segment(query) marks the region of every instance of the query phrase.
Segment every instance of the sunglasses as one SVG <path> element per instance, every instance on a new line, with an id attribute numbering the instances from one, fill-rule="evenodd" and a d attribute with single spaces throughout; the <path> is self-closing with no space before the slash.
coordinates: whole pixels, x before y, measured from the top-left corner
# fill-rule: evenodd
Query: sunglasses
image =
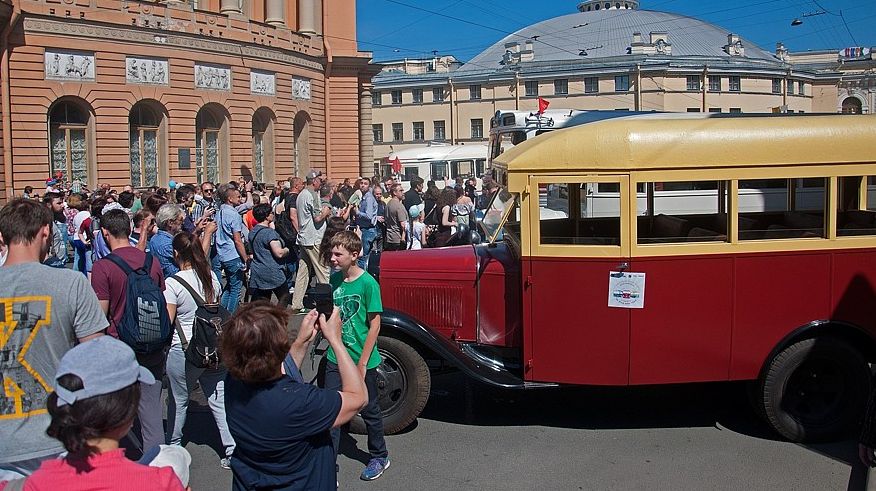
<path id="1" fill-rule="evenodd" d="M 212 189 L 204 189 L 203 192 L 206 193 L 212 193 L 215 191 Z"/>

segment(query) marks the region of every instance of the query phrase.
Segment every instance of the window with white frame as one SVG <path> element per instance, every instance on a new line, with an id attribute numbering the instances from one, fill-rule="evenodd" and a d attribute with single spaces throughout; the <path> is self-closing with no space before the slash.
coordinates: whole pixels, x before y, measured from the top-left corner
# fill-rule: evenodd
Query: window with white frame
<path id="1" fill-rule="evenodd" d="M 483 139 L 483 119 L 471 119 L 471 139 Z"/>
<path id="2" fill-rule="evenodd" d="M 412 122 L 413 136 L 413 141 L 422 141 L 425 139 L 425 135 L 424 122 Z"/>
<path id="3" fill-rule="evenodd" d="M 615 77 L 615 92 L 622 92 L 629 91 L 630 87 L 630 82 L 629 75 L 620 75 Z"/>
<path id="4" fill-rule="evenodd" d="M 729 90 L 732 91 L 737 92 L 741 91 L 741 77 L 737 76 L 730 76 L 729 79 Z"/>
<path id="5" fill-rule="evenodd" d="M 554 95 L 567 95 L 569 92 L 569 83 L 568 79 L 555 79 L 554 82 Z"/>
<path id="6" fill-rule="evenodd" d="M 404 140 L 403 123 L 392 123 L 392 134 L 394 142 L 400 142 Z"/>
<path id="7" fill-rule="evenodd" d="M 584 79 L 584 92 L 589 94 L 593 94 L 598 93 L 598 84 L 599 80 L 598 77 L 588 77 Z"/>
<path id="8" fill-rule="evenodd" d="M 445 121 L 441 120 L 433 121 L 433 139 L 440 141 L 446 139 L 445 126 Z"/>
<path id="9" fill-rule="evenodd" d="M 480 100 L 481 98 L 481 85 L 479 84 L 473 84 L 469 86 L 469 90 L 470 100 Z"/>

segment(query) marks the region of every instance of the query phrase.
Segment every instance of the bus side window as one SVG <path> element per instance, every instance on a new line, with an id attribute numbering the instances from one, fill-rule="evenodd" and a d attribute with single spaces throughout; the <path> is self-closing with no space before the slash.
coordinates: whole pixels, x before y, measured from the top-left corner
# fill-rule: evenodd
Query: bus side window
<path id="1" fill-rule="evenodd" d="M 541 244 L 591 245 L 620 245 L 620 213 L 621 199 L 619 191 L 600 196 L 592 191 L 608 184 L 608 189 L 612 188 L 611 183 L 552 183 L 539 185 L 539 205 Z M 615 182 L 614 189 L 619 189 Z"/>
<path id="2" fill-rule="evenodd" d="M 727 224 L 727 193 L 730 185 L 725 181 L 675 181 L 667 182 L 639 183 L 653 189 L 653 210 L 648 209 L 648 192 L 642 195 L 637 191 L 637 244 L 675 243 L 680 242 L 724 242 L 728 241 Z"/>
<path id="3" fill-rule="evenodd" d="M 839 194 L 837 202 L 837 236 L 876 235 L 876 178 L 872 176 L 839 177 Z M 861 199 L 861 185 L 866 183 L 865 195 L 866 199 L 862 204 Z"/>
<path id="4" fill-rule="evenodd" d="M 739 180 L 739 240 L 755 240 L 793 238 L 809 238 L 826 237 L 824 215 L 828 180 L 824 178 L 796 179 Z"/>

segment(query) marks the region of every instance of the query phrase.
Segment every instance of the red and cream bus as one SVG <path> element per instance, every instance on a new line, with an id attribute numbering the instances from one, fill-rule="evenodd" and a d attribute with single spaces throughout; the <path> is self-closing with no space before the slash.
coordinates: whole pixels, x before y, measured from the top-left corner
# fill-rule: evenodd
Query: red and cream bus
<path id="1" fill-rule="evenodd" d="M 386 359 L 381 368 L 381 401 L 389 431 L 399 431 L 419 414 L 428 398 L 430 379 L 427 360 L 443 361 L 484 384 L 511 389 L 573 384 L 621 386 L 751 380 L 758 410 L 778 433 L 793 441 L 836 439 L 860 419 L 870 385 L 870 363 L 876 359 L 876 116 L 799 116 L 767 115 L 698 119 L 649 116 L 611 119 L 583 124 L 526 141 L 496 158 L 492 167 L 501 186 L 480 225 L 487 240 L 482 244 L 382 254 L 379 277 L 385 310 L 379 345 Z M 707 189 L 708 205 L 679 209 L 654 199 L 656 189 Z M 587 189 L 606 184 L 615 194 L 613 204 L 597 216 L 586 213 Z M 566 217 L 545 218 L 538 189 L 563 189 L 549 203 L 566 209 Z M 747 189 L 770 189 L 770 207 L 746 208 L 740 198 Z"/>

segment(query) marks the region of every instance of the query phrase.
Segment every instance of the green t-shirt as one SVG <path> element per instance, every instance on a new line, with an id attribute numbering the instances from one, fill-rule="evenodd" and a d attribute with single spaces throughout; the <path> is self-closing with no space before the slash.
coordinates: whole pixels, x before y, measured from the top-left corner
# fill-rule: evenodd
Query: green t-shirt
<path id="1" fill-rule="evenodd" d="M 342 272 L 336 272 L 330 276 L 330 283 L 333 289 L 334 304 L 340 309 L 342 324 L 342 341 L 354 363 L 358 363 L 362 353 L 369 329 L 367 318 L 367 313 L 383 313 L 382 304 L 378 282 L 368 273 L 364 272 L 357 278 L 350 282 L 345 282 Z M 375 342 L 374 350 L 370 354 L 366 369 L 376 368 L 382 361 Z M 331 347 L 327 351 L 328 360 L 337 364 L 337 359 Z"/>

